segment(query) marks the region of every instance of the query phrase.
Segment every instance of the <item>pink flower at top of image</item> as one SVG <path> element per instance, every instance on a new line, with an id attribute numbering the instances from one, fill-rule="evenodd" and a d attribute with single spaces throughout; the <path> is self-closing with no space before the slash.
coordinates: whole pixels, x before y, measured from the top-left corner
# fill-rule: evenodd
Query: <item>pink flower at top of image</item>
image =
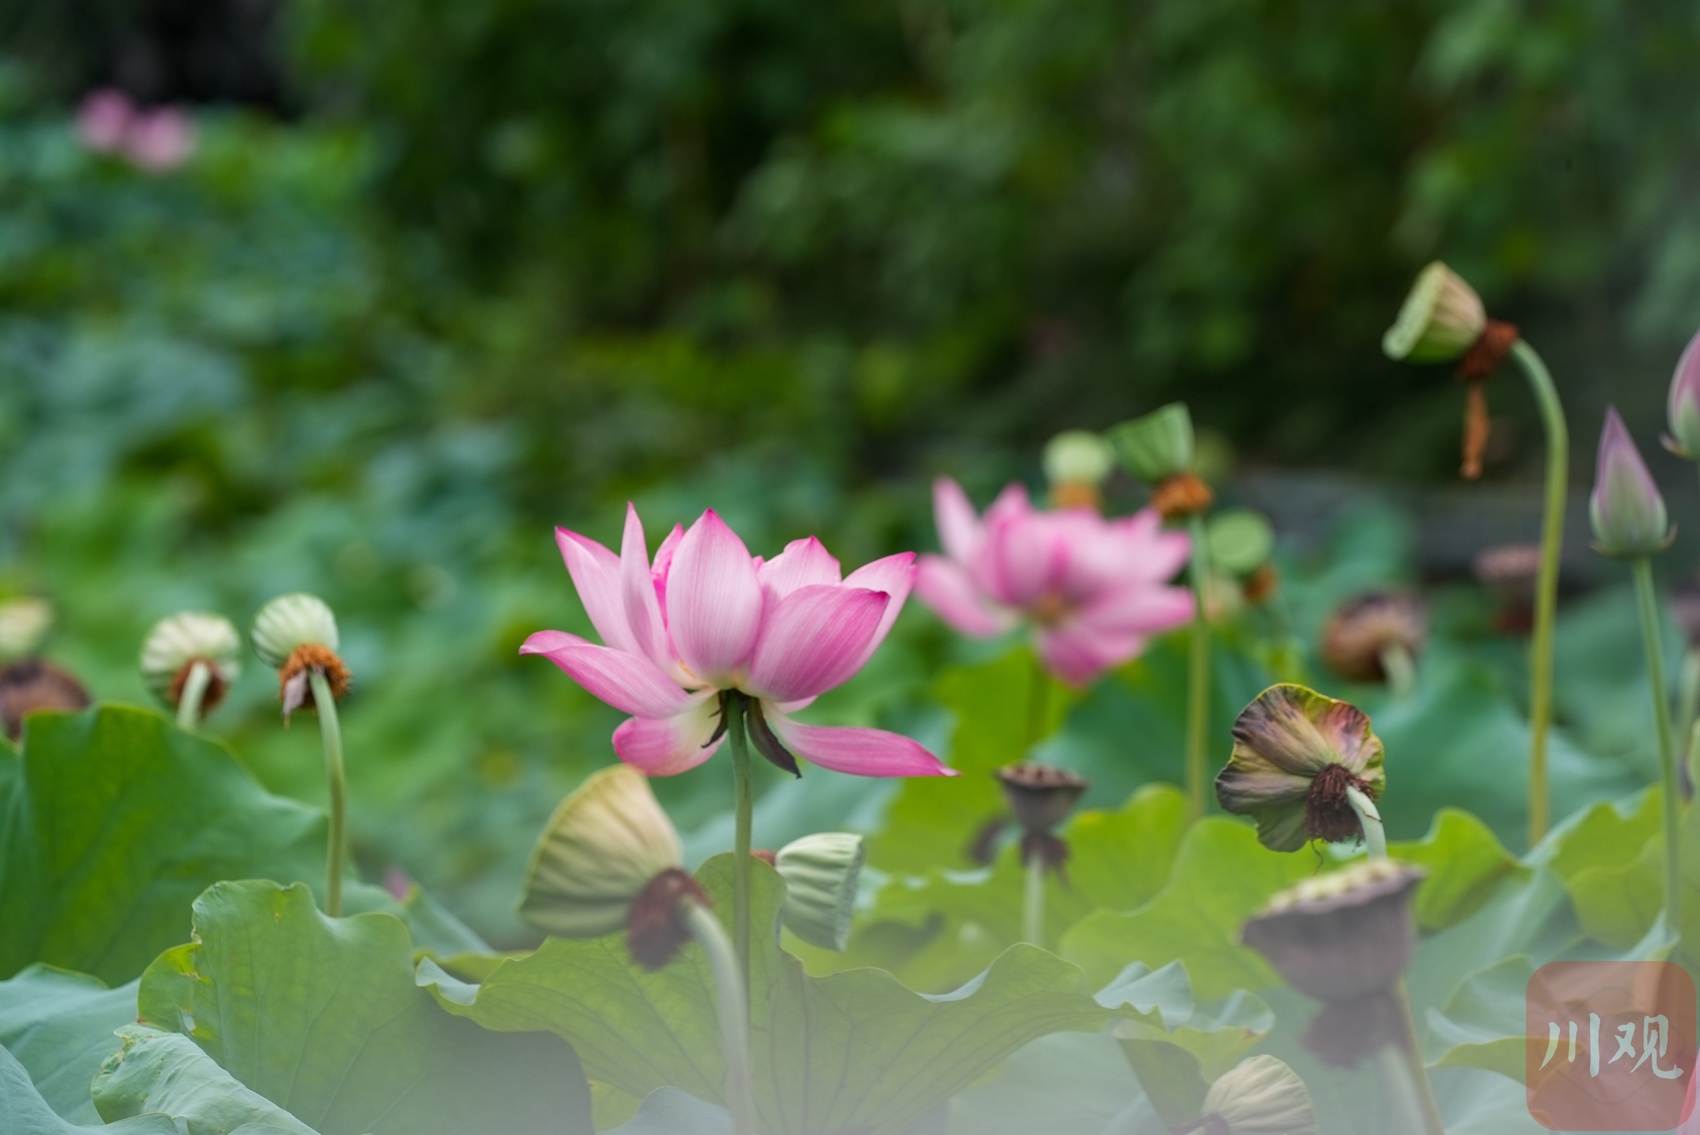
<path id="1" fill-rule="evenodd" d="M 1193 615 L 1191 592 L 1168 583 L 1191 554 L 1186 535 L 1162 530 L 1159 515 L 1149 508 L 1130 517 L 1106 519 L 1090 509 L 1035 510 L 1021 485 L 1009 485 L 980 518 L 957 482 L 942 477 L 934 486 L 935 518 L 944 554 L 922 556 L 916 583 L 917 595 L 958 632 L 987 639 L 1026 623 L 1031 629 L 1034 647 L 1045 666 L 1062 680 L 1078 687 L 1140 654 L 1148 637 L 1186 623 Z"/>
<path id="2" fill-rule="evenodd" d="M 527 638 L 520 653 L 544 655 L 595 697 L 633 716 L 612 735 L 618 758 L 653 776 L 679 774 L 708 760 L 723 743 L 722 691 L 746 694 L 748 732 L 758 752 L 779 766 L 795 772 L 794 754 L 825 768 L 865 776 L 957 775 L 924 748 L 907 737 L 875 729 L 805 725 L 790 716 L 858 672 L 885 637 L 911 590 L 915 572 L 913 552 L 888 556 L 842 577 L 839 562 L 813 537 L 792 542 L 771 562 L 751 556 L 741 539 L 710 509 L 687 530 L 676 526 L 650 559 L 639 514 L 629 504 L 620 554 L 566 528 L 557 529 L 557 542 L 569 573 L 603 646 L 561 631 L 540 631 Z"/>
<path id="3" fill-rule="evenodd" d="M 83 145 L 92 151 L 122 156 L 138 168 L 151 172 L 162 172 L 178 167 L 191 156 L 195 148 L 196 136 L 191 118 L 179 108 L 168 106 L 146 109 L 136 106 L 124 91 L 103 87 L 88 94 L 79 107 L 75 124 L 77 136 Z"/>

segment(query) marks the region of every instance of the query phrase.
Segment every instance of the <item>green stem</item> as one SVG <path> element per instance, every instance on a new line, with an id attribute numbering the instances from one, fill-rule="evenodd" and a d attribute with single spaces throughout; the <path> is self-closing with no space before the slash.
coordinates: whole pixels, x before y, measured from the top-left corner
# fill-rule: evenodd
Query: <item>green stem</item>
<path id="1" fill-rule="evenodd" d="M 178 704 L 176 717 L 178 727 L 185 731 L 193 731 L 200 724 L 202 704 L 212 676 L 211 670 L 207 663 L 197 659 L 191 664 L 191 668 L 185 680 Z"/>
<path id="2" fill-rule="evenodd" d="M 1444 1125 L 1423 1058 L 1410 1001 L 1403 977 L 1394 986 L 1393 994 L 1397 1005 L 1403 1031 L 1403 1043 L 1399 1045 L 1405 1058 L 1410 1080 L 1416 1094 L 1426 1135 L 1445 1135 Z"/>
<path id="3" fill-rule="evenodd" d="M 1190 570 L 1190 582 L 1196 603 L 1190 646 L 1186 749 L 1186 778 L 1189 818 L 1198 818 L 1205 811 L 1206 775 L 1206 734 L 1210 701 L 1210 652 L 1208 608 L 1209 569 L 1203 516 L 1195 513 L 1189 521 L 1192 552 Z"/>
<path id="4" fill-rule="evenodd" d="M 732 755 L 736 826 L 734 850 L 734 912 L 733 925 L 739 976 L 747 989 L 750 970 L 751 946 L 751 852 L 753 801 L 751 762 L 745 724 L 743 695 L 733 692 L 724 702 L 726 732 Z"/>
<path id="5" fill-rule="evenodd" d="M 1348 801 L 1359 819 L 1369 857 L 1373 859 L 1388 859 L 1384 827 L 1376 805 L 1368 795 L 1355 787 L 1349 786 L 1346 791 Z"/>
<path id="6" fill-rule="evenodd" d="M 346 820 L 345 777 L 340 728 L 336 705 L 328 681 L 322 671 L 316 668 L 309 671 L 309 681 L 320 726 L 325 759 L 329 793 L 329 830 L 327 852 L 327 873 L 325 891 L 325 912 L 332 917 L 341 917 Z"/>
<path id="7" fill-rule="evenodd" d="M 1529 845 L 1533 847 L 1546 835 L 1550 812 L 1547 767 L 1547 745 L 1552 699 L 1553 638 L 1568 478 L 1568 434 L 1563 410 L 1549 372 L 1534 349 L 1520 338 L 1511 349 L 1525 373 L 1541 414 L 1547 437 L 1547 461 L 1541 551 L 1530 659 Z"/>
<path id="8" fill-rule="evenodd" d="M 1045 895 L 1046 867 L 1044 856 L 1036 850 L 1029 854 L 1026 863 L 1025 887 L 1023 913 L 1023 940 L 1037 946 L 1044 946 Z"/>
<path id="9" fill-rule="evenodd" d="M 1683 747 L 1679 753 L 1679 772 L 1687 772 L 1683 786 L 1685 800 L 1694 793 L 1694 763 L 1697 739 L 1700 735 L 1696 730 L 1700 723 L 1700 652 L 1691 647 L 1685 653 L 1679 680 L 1679 699 L 1674 735 Z"/>
<path id="10" fill-rule="evenodd" d="M 1027 749 L 1031 747 L 1044 737 L 1047 724 L 1049 696 L 1051 679 L 1036 651 L 1033 655 L 1033 671 L 1028 710 Z"/>
<path id="11" fill-rule="evenodd" d="M 1657 603 L 1649 558 L 1643 556 L 1633 559 L 1632 565 L 1652 695 L 1659 748 L 1665 834 L 1666 870 L 1666 921 L 1673 933 L 1681 934 L 1681 899 L 1679 797 L 1668 689 L 1666 684 Z"/>
<path id="12" fill-rule="evenodd" d="M 696 901 L 686 900 L 683 905 L 692 934 L 702 946 L 717 987 L 719 1020 L 725 1068 L 724 1097 L 732 1122 L 732 1135 L 755 1135 L 756 1128 L 752 1086 L 748 988 L 740 973 L 740 964 L 721 924 L 714 913 Z"/>
<path id="13" fill-rule="evenodd" d="M 1409 648 L 1402 642 L 1390 642 L 1381 650 L 1379 658 L 1391 695 L 1396 700 L 1405 700 L 1413 693 L 1416 680 L 1416 662 Z"/>

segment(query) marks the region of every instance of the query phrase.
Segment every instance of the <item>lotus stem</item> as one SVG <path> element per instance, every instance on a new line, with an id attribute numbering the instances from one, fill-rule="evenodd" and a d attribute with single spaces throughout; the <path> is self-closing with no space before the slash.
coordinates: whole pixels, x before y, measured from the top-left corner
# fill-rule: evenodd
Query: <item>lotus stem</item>
<path id="1" fill-rule="evenodd" d="M 1044 947 L 1046 865 L 1044 855 L 1035 848 L 1027 854 L 1025 866 L 1025 884 L 1023 914 L 1023 940 L 1037 946 Z"/>
<path id="2" fill-rule="evenodd" d="M 340 727 L 336 704 L 328 681 L 322 671 L 314 667 L 308 674 L 319 724 L 325 757 L 329 796 L 329 831 L 327 845 L 327 873 L 325 891 L 325 912 L 331 917 L 341 917 L 343 871 L 346 853 L 346 786 Z"/>
<path id="3" fill-rule="evenodd" d="M 176 718 L 178 727 L 185 731 L 194 731 L 200 723 L 202 705 L 212 677 L 212 671 L 205 661 L 197 659 L 192 664 L 184 683 L 178 704 Z"/>
<path id="4" fill-rule="evenodd" d="M 1666 857 L 1666 923 L 1673 933 L 1680 936 L 1681 918 L 1681 867 L 1679 801 L 1674 740 L 1664 666 L 1658 611 L 1650 560 L 1644 556 L 1631 560 L 1648 668 L 1659 748 Z"/>
<path id="5" fill-rule="evenodd" d="M 1398 1046 L 1403 1054 L 1410 1082 L 1417 1098 L 1418 1107 L 1426 1135 L 1445 1135 L 1444 1124 L 1423 1057 L 1407 990 L 1402 976 L 1396 983 L 1393 992 L 1404 1035 Z"/>
<path id="6" fill-rule="evenodd" d="M 1406 700 L 1414 691 L 1416 679 L 1416 662 L 1409 648 L 1404 643 L 1390 642 L 1380 652 L 1379 659 L 1392 697 L 1396 700 Z"/>
<path id="7" fill-rule="evenodd" d="M 1348 787 L 1346 793 L 1349 803 L 1359 819 L 1369 858 L 1374 859 L 1388 859 L 1384 827 L 1376 805 L 1368 795 L 1355 787 Z"/>
<path id="8" fill-rule="evenodd" d="M 1548 445 L 1540 567 L 1537 581 L 1534 624 L 1530 650 L 1529 846 L 1534 847 L 1547 833 L 1550 811 L 1547 765 L 1547 740 L 1551 717 L 1554 626 L 1568 478 L 1568 434 L 1563 409 L 1548 370 L 1534 349 L 1520 338 L 1511 350 L 1525 373 L 1543 419 Z"/>
<path id="9" fill-rule="evenodd" d="M 1208 611 L 1209 568 L 1203 516 L 1195 513 L 1188 522 L 1191 544 L 1190 582 L 1195 602 L 1195 614 L 1191 631 L 1186 746 L 1186 778 L 1189 818 L 1196 819 L 1204 813 L 1207 786 L 1205 745 L 1210 699 L 1210 649 Z"/>
<path id="10" fill-rule="evenodd" d="M 1700 724 L 1700 651 L 1690 648 L 1685 653 L 1679 680 L 1679 695 L 1674 735 L 1684 747 L 1679 753 L 1679 777 L 1684 801 L 1694 796 L 1694 763 L 1697 746 L 1700 742 L 1700 734 L 1696 734 L 1696 726 Z"/>
<path id="11" fill-rule="evenodd" d="M 733 928 L 739 976 L 747 990 L 750 970 L 751 946 L 751 854 L 753 799 L 751 764 L 742 695 L 734 694 L 725 699 L 724 706 L 726 733 L 732 757 L 735 815 Z"/>
<path id="12" fill-rule="evenodd" d="M 1033 654 L 1033 673 L 1030 689 L 1028 709 L 1027 749 L 1043 738 L 1047 722 L 1051 679 L 1039 655 Z"/>
<path id="13" fill-rule="evenodd" d="M 716 984 L 725 1073 L 724 1096 L 732 1121 L 732 1135 L 756 1135 L 751 1069 L 748 986 L 741 974 L 740 963 L 719 920 L 712 911 L 696 901 L 686 900 L 683 904 L 692 934 L 702 946 Z"/>

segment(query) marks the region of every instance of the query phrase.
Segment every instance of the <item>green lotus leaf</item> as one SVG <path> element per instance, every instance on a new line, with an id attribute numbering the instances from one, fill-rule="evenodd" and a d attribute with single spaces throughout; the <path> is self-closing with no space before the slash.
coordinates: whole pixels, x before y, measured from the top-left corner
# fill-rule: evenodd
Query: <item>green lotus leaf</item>
<path id="1" fill-rule="evenodd" d="M 1484 905 L 1507 877 L 1526 877 L 1528 873 L 1481 820 L 1459 809 L 1447 808 L 1436 814 L 1428 834 L 1420 841 L 1390 843 L 1389 857 L 1424 868 L 1429 873 L 1416 895 L 1414 908 L 1418 926 L 1427 931 L 1441 930 L 1463 920 Z"/>
<path id="2" fill-rule="evenodd" d="M 98 1118 L 91 1124 L 74 1122 L 57 1113 L 38 1091 L 29 1074 L 14 1056 L 4 1048 L 0 1048 L 0 1131 L 22 1135 L 85 1135 L 96 1130 L 106 1135 L 183 1135 L 170 1116 L 157 1111 L 103 1126 Z M 240 1129 L 240 1135 L 262 1135 L 257 1128 Z M 304 1128 L 288 1135 L 313 1135 Z M 231 1135 L 238 1135 L 238 1129 L 230 1128 Z M 190 1135 L 202 1135 L 191 1127 Z"/>
<path id="3" fill-rule="evenodd" d="M 155 1111 L 181 1121 L 188 1135 L 318 1135 L 286 1110 L 243 1086 L 186 1037 L 141 1025 L 129 1025 L 120 1030 L 115 1040 L 122 1046 L 102 1067 L 91 1089 L 97 1106 L 108 1122 L 121 1122 Z"/>
<path id="4" fill-rule="evenodd" d="M 23 1066 L 48 1105 L 59 1115 L 76 1124 L 97 1125 L 101 1122 L 90 1095 L 89 1085 L 105 1059 L 119 1046 L 114 1031 L 135 1021 L 137 1010 L 137 981 L 111 989 L 95 978 L 34 964 L 0 985 L 0 1044 Z"/>
<path id="5" fill-rule="evenodd" d="M 1032 946 L 1012 946 L 983 974 L 956 992 L 929 997 L 912 992 L 883 970 L 861 969 L 814 979 L 795 958 L 779 949 L 774 934 L 757 931 L 751 980 L 754 1093 L 761 1130 L 771 1135 L 895 1134 L 986 1073 L 1027 1042 L 1056 1030 L 1101 1027 L 1110 1014 L 1093 999 L 1079 968 Z M 713 982 L 699 947 L 688 945 L 679 960 L 655 973 L 633 966 L 619 937 L 583 941 L 550 939 L 534 954 L 501 963 L 477 985 L 460 982 L 429 960 L 420 966 L 419 980 L 435 991 L 444 1007 L 497 1031 L 550 1030 L 573 1044 L 591 1077 L 637 1097 L 668 1085 L 710 1102 L 721 1102 L 723 1075 Z M 752 913 L 757 927 L 777 927 L 783 884 L 770 868 L 755 864 Z M 697 876 L 723 916 L 730 911 L 731 857 L 723 854 L 705 864 Z"/>
<path id="6" fill-rule="evenodd" d="M 141 1022 L 188 1037 L 240 1082 L 326 1135 L 458 1135 L 472 1132 L 562 1134 L 591 1131 L 589 1090 L 572 1051 L 551 1037 L 491 1034 L 439 1009 L 433 997 L 415 984 L 413 947 L 404 924 L 392 915 L 373 912 L 335 920 L 318 913 L 306 886 L 251 881 L 213 885 L 193 904 L 193 942 L 165 952 L 143 973 L 138 999 Z"/>

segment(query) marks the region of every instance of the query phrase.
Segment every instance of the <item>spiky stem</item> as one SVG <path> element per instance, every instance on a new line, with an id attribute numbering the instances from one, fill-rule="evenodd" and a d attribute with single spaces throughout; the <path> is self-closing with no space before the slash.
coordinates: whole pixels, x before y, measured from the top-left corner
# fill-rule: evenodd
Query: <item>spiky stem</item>
<path id="1" fill-rule="evenodd" d="M 1191 543 L 1190 582 L 1196 604 L 1190 643 L 1186 749 L 1186 778 L 1189 818 L 1197 819 L 1205 810 L 1206 776 L 1206 736 L 1210 699 L 1210 648 L 1208 610 L 1209 568 L 1203 516 L 1195 513 L 1189 520 Z"/>
<path id="2" fill-rule="evenodd" d="M 1547 437 L 1547 460 L 1540 568 L 1537 583 L 1534 624 L 1530 650 L 1529 846 L 1534 847 L 1546 834 L 1550 811 L 1547 766 L 1547 745 L 1552 699 L 1553 639 L 1568 476 L 1568 433 L 1563 410 L 1549 372 L 1534 349 L 1520 338 L 1511 349 L 1525 373 L 1542 417 Z"/>
<path id="3" fill-rule="evenodd" d="M 319 720 L 329 789 L 329 831 L 327 845 L 327 873 L 325 891 L 325 912 L 332 917 L 340 917 L 342 904 L 342 881 L 345 858 L 346 794 L 344 765 L 339 721 L 335 701 L 327 679 L 322 671 L 316 668 L 309 671 L 309 680 L 314 700 L 314 708 Z"/>
<path id="4" fill-rule="evenodd" d="M 1634 558 L 1632 565 L 1652 696 L 1661 770 L 1666 862 L 1666 923 L 1673 933 L 1680 935 L 1681 919 L 1681 864 L 1679 810 L 1679 788 L 1676 769 L 1675 747 L 1661 641 L 1657 602 L 1649 558 L 1643 556 Z"/>
<path id="5" fill-rule="evenodd" d="M 712 911 L 695 901 L 687 900 L 683 904 L 692 934 L 702 946 L 716 983 L 725 1075 L 725 1101 L 732 1120 L 732 1135 L 755 1135 L 756 1129 L 751 1072 L 748 985 L 741 972 L 741 964 L 719 920 Z"/>

